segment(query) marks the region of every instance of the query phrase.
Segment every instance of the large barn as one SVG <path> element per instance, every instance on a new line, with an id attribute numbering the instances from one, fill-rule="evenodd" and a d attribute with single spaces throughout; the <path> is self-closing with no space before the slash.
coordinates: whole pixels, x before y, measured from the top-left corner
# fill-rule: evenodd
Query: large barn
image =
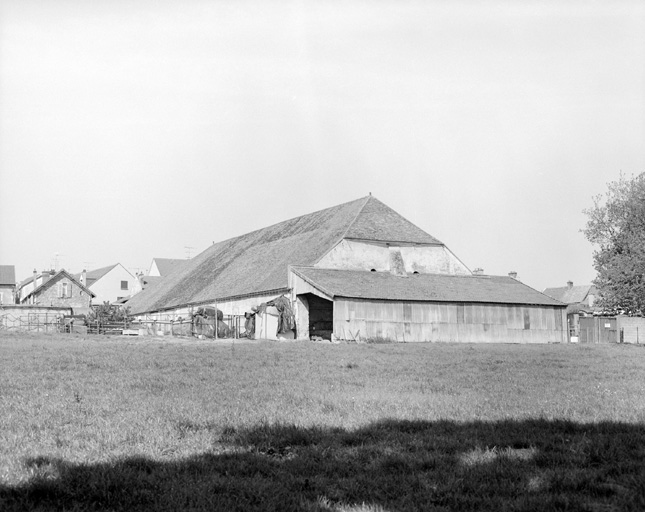
<path id="1" fill-rule="evenodd" d="M 374 340 L 484 342 L 566 342 L 565 305 L 508 276 L 475 275 L 442 243 L 371 195 L 363 198 L 289 220 L 213 245 L 153 286 L 134 296 L 128 304 L 131 313 L 142 318 L 185 318 L 198 306 L 215 306 L 226 315 L 240 315 L 250 308 L 284 295 L 289 299 L 295 316 L 297 337 L 304 340 L 313 337 L 354 341 Z"/>

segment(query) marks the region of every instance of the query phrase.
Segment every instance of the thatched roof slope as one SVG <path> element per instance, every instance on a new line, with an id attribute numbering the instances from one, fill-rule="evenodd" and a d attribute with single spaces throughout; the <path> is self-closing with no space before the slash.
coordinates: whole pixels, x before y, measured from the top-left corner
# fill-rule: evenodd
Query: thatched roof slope
<path id="1" fill-rule="evenodd" d="M 163 310 L 230 297 L 236 297 L 278 290 L 285 290 L 288 286 L 288 265 L 312 266 L 343 237 L 375 241 L 389 241 L 440 244 L 440 242 L 411 223 L 372 196 L 363 198 L 289 220 L 215 244 L 191 260 L 187 261 L 156 285 L 134 296 L 128 304 L 133 314 Z"/>

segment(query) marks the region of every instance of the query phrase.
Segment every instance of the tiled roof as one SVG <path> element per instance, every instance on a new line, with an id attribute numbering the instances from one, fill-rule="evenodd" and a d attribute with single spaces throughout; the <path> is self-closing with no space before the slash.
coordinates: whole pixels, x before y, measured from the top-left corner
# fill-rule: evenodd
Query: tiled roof
<path id="1" fill-rule="evenodd" d="M 0 265 L 0 285 L 9 285 L 13 286 L 16 284 L 15 273 L 15 265 Z"/>
<path id="2" fill-rule="evenodd" d="M 157 268 L 159 270 L 160 276 L 165 276 L 169 274 L 175 270 L 179 265 L 187 261 L 188 260 L 182 259 L 158 258 L 154 258 L 154 262 L 156 262 Z"/>
<path id="3" fill-rule="evenodd" d="M 44 283 L 43 283 L 27 294 L 21 301 L 25 301 L 29 297 L 32 295 L 35 295 L 46 289 L 50 287 L 56 282 L 60 280 L 61 278 L 66 277 L 76 284 L 82 290 L 92 297 L 97 296 L 92 291 L 85 286 L 77 279 L 73 275 L 69 274 L 66 270 L 62 269 L 52 276 Z"/>
<path id="4" fill-rule="evenodd" d="M 34 279 L 33 273 L 32 275 L 25 279 L 21 281 L 18 285 L 18 289 L 22 289 L 26 284 L 33 283 Z M 36 274 L 36 279 L 38 279 L 42 277 L 42 276 L 46 274 L 50 274 L 50 276 L 54 276 L 55 272 L 54 270 L 50 271 L 46 271 L 39 273 Z"/>
<path id="5" fill-rule="evenodd" d="M 439 274 L 412 274 L 405 277 L 394 276 L 388 272 L 376 272 L 324 269 L 309 267 L 291 267 L 296 274 L 331 297 L 340 297 L 391 300 L 451 302 L 468 302 L 560 306 L 564 308 L 564 304 L 547 296 L 517 280 L 507 276 L 458 276 Z"/>
<path id="6" fill-rule="evenodd" d="M 581 285 L 579 286 L 571 286 L 551 288 L 546 288 L 543 293 L 566 304 L 575 304 L 584 302 L 590 292 L 593 293 L 594 285 Z"/>
<path id="7" fill-rule="evenodd" d="M 149 312 L 218 299 L 288 289 L 288 265 L 313 265 L 343 238 L 353 238 L 377 241 L 394 241 L 439 244 L 437 240 L 418 228 L 372 196 L 368 196 L 357 200 L 295 218 L 215 244 L 191 260 L 187 260 L 174 272 L 167 276 L 158 284 L 135 295 L 128 303 L 133 313 Z"/>
<path id="8" fill-rule="evenodd" d="M 441 244 L 441 242 L 422 230 L 380 201 L 371 198 L 360 211 L 345 234 L 343 238 L 367 240 L 432 244 Z"/>
<path id="9" fill-rule="evenodd" d="M 90 271 L 86 271 L 86 282 L 87 286 L 91 286 L 118 265 L 118 263 Z M 80 282 L 81 277 L 83 273 L 77 273 L 73 276 Z"/>

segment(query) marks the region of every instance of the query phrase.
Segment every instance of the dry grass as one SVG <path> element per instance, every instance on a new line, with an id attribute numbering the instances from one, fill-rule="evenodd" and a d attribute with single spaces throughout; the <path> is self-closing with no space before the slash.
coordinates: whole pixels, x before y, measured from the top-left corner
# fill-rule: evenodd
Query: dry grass
<path id="1" fill-rule="evenodd" d="M 412 510 L 645 510 L 645 428 L 645 350 L 635 346 L 387 344 L 361 345 L 262 342 L 241 344 L 99 337 L 3 335 L 0 344 L 0 510 L 328 510 L 359 511 Z"/>

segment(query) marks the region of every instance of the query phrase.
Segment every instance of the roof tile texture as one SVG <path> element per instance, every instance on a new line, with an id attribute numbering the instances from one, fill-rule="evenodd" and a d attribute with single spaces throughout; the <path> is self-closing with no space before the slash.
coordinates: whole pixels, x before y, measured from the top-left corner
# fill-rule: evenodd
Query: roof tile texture
<path id="1" fill-rule="evenodd" d="M 462 276 L 435 274 L 414 274 L 403 277 L 393 275 L 388 272 L 375 272 L 293 267 L 294 272 L 329 295 L 350 298 L 414 301 L 467 302 L 556 306 L 566 305 L 508 276 Z"/>
<path id="2" fill-rule="evenodd" d="M 357 238 L 378 241 L 401 241 L 421 243 L 441 243 L 371 196 L 363 198 L 295 218 L 215 244 L 165 277 L 159 286 L 151 287 L 136 295 L 128 303 L 133 313 L 142 313 L 224 298 L 288 288 L 288 265 L 312 266 L 342 238 Z"/>

